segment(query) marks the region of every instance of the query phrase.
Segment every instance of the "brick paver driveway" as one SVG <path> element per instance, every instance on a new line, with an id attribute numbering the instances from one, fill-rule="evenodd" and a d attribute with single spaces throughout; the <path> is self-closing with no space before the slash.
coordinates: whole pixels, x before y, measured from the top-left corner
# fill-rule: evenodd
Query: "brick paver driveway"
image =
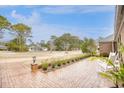
<path id="1" fill-rule="evenodd" d="M 30 88 L 33 87 L 33 88 L 37 87 L 48 88 L 80 88 L 87 87 L 85 88 L 100 87 L 110 87 L 111 85 L 109 82 L 104 80 L 104 84 L 103 81 L 97 74 L 97 65 L 95 62 L 91 62 L 86 59 L 79 62 L 75 63 L 71 65 L 45 74 L 40 71 L 35 72 L 37 73 L 32 73 L 30 69 L 30 64 L 19 63 L 1 63 L 0 66 L 0 87 L 9 87 L 28 88 L 26 87 Z"/>

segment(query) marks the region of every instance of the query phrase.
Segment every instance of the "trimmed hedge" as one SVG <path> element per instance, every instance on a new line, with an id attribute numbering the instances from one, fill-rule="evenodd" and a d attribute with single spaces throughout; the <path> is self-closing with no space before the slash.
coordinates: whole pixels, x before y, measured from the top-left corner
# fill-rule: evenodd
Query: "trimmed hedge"
<path id="1" fill-rule="evenodd" d="M 44 62 L 40 64 L 38 68 L 41 69 L 42 69 L 42 71 L 46 72 L 54 70 L 62 67 L 63 66 L 65 66 L 73 63 L 78 62 L 78 61 L 91 56 L 90 54 L 85 54 L 81 55 L 67 59 L 60 60 L 54 61 L 52 61 L 48 63 L 49 62 Z"/>

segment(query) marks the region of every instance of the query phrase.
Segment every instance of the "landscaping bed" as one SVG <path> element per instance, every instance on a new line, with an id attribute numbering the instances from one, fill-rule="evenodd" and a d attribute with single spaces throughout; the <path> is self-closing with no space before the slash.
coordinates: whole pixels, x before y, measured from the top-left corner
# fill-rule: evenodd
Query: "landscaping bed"
<path id="1" fill-rule="evenodd" d="M 47 61 L 45 62 L 41 62 L 43 63 L 39 64 L 38 68 L 41 69 L 42 72 L 46 72 L 53 71 L 57 69 L 59 69 L 66 66 L 70 65 L 79 61 L 83 59 L 91 56 L 90 54 L 83 54 L 81 55 L 80 55 L 73 57 L 65 59 L 57 60 L 52 60 L 48 62 Z"/>

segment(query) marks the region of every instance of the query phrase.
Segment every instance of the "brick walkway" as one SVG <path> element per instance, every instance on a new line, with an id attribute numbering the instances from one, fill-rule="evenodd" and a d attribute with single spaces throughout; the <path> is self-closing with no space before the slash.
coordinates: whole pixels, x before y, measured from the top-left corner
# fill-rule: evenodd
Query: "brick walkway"
<path id="1" fill-rule="evenodd" d="M 91 62 L 86 59 L 76 63 L 75 63 L 69 66 L 59 69 L 55 71 L 50 72 L 46 74 L 45 74 L 40 71 L 35 72 L 37 73 L 32 73 L 30 69 L 30 64 L 18 63 L 1 63 L 0 66 L 0 87 L 8 88 L 12 87 L 13 88 L 34 88 L 36 87 L 41 88 L 39 87 L 46 88 L 80 88 L 87 87 L 85 88 L 100 87 L 108 87 L 112 86 L 109 82 L 102 79 L 97 75 L 97 65 L 95 62 Z"/>

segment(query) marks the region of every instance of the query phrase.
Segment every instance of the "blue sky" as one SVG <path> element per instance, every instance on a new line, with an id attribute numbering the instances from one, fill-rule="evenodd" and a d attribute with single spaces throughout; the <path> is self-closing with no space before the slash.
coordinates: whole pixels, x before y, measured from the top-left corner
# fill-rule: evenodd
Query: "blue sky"
<path id="1" fill-rule="evenodd" d="M 2 15 L 8 18 L 13 24 L 18 23 L 23 23 L 32 27 L 32 34 L 33 38 L 31 39 L 35 42 L 39 42 L 41 40 L 49 40 L 49 39 L 51 35 L 55 35 L 59 36 L 63 34 L 64 33 L 70 33 L 73 35 L 79 36 L 82 40 L 84 37 L 88 37 L 96 39 L 100 36 L 104 37 L 113 33 L 114 29 L 114 23 L 115 7 L 113 6 L 91 6 L 85 5 L 79 6 L 81 5 L 68 6 L 64 6 L 60 5 L 62 6 L 0 6 L 0 15 Z M 5 35 L 5 39 L 8 40 L 13 37 L 6 34 Z"/>

